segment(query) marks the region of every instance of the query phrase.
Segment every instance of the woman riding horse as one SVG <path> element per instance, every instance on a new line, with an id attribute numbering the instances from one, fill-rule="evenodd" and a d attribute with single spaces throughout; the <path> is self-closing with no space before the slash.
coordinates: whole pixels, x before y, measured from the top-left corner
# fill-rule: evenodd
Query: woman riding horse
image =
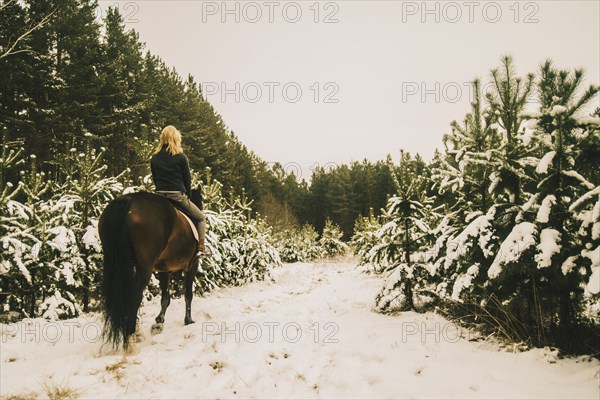
<path id="1" fill-rule="evenodd" d="M 163 129 L 160 136 L 159 143 L 151 160 L 151 171 L 156 193 L 160 194 L 170 199 L 175 201 L 187 211 L 197 221 L 197 228 L 199 236 L 199 240 L 197 252 L 202 254 L 206 253 L 205 243 L 206 227 L 206 220 L 203 212 L 195 205 L 190 201 L 191 187 L 191 178 L 188 158 L 183 152 L 181 145 L 182 137 L 179 131 L 174 126 L 170 125 Z"/>
<path id="2" fill-rule="evenodd" d="M 105 322 L 105 338 L 116 347 L 122 344 L 126 350 L 136 329 L 137 315 L 143 296 L 143 292 L 150 280 L 152 273 L 156 272 L 162 293 L 161 309 L 152 332 L 161 331 L 165 313 L 170 301 L 168 287 L 172 272 L 185 271 L 185 325 L 193 323 L 191 315 L 191 303 L 193 296 L 193 284 L 198 265 L 199 251 L 205 254 L 205 218 L 199 207 L 191 202 L 188 195 L 195 199 L 198 189 L 190 189 L 191 182 L 188 160 L 181 150 L 181 135 L 174 127 L 169 126 L 162 130 L 157 150 L 151 161 L 152 173 L 158 194 L 143 192 L 130 193 L 114 199 L 107 205 L 100 218 L 98 228 L 104 259 L 102 293 Z M 185 216 L 175 208 L 169 199 L 179 202 L 198 222 L 199 243 Z"/>

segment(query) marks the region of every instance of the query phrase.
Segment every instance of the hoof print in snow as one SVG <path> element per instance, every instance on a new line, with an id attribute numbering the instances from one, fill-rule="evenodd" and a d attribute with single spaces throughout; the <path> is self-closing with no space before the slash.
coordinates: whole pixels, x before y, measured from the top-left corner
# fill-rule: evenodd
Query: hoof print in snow
<path id="1" fill-rule="evenodd" d="M 281 358 L 286 359 L 290 357 L 290 354 L 289 354 L 285 352 L 280 355 L 278 355 L 274 353 L 269 353 L 268 355 L 269 359 L 279 360 Z M 272 364 L 268 359 L 267 362 L 270 366 Z"/>
<path id="2" fill-rule="evenodd" d="M 151 329 L 151 333 L 154 335 L 162 333 L 162 332 L 164 328 L 164 324 L 162 323 L 157 323 L 153 325 Z"/>
<path id="3" fill-rule="evenodd" d="M 221 372 L 224 367 L 224 365 L 222 362 L 218 361 L 215 361 L 209 364 L 216 373 Z"/>

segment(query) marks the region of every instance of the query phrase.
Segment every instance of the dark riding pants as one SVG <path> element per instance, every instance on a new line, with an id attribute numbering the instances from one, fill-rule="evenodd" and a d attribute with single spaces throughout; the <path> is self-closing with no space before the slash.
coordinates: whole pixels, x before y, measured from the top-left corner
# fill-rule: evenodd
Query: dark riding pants
<path id="1" fill-rule="evenodd" d="M 181 192 L 157 192 L 157 193 L 166 197 L 173 200 L 177 201 L 194 219 L 198 221 L 197 226 L 200 241 L 203 241 L 205 239 L 206 231 L 206 219 L 204 213 L 194 204 L 190 200 L 187 195 Z"/>

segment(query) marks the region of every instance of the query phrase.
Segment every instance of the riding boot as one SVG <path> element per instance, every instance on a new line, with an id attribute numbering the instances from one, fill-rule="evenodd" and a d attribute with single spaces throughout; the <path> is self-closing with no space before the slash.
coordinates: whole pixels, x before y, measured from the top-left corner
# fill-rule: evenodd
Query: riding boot
<path id="1" fill-rule="evenodd" d="M 205 247 L 205 239 L 201 239 L 198 241 L 197 248 L 197 253 L 202 256 L 207 256 L 211 255 L 210 251 Z"/>

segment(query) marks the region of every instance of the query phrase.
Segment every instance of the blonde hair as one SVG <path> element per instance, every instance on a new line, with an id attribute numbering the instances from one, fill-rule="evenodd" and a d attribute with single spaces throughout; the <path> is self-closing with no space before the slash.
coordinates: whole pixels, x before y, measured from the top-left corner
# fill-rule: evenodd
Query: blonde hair
<path id="1" fill-rule="evenodd" d="M 159 153 L 165 145 L 169 145 L 167 151 L 172 155 L 183 153 L 183 150 L 181 145 L 182 137 L 180 132 L 173 126 L 169 125 L 162 130 L 160 137 L 159 142 L 155 151 L 155 155 Z"/>

